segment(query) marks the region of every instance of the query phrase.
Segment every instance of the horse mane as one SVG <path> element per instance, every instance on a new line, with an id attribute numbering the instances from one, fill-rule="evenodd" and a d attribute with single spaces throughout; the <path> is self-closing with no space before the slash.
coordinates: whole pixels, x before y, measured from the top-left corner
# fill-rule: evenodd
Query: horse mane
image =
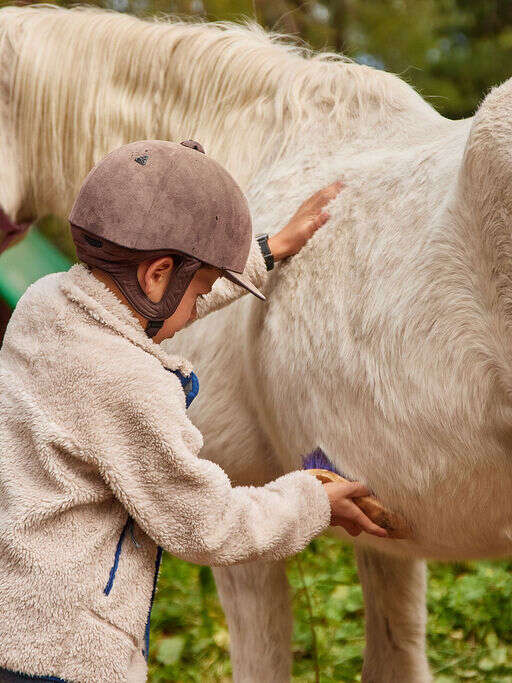
<path id="1" fill-rule="evenodd" d="M 431 109 L 412 88 L 396 76 L 351 62 L 345 57 L 327 52 L 317 53 L 283 35 L 267 32 L 255 23 L 186 21 L 167 16 L 144 20 L 112 11 L 84 5 L 66 9 L 51 4 L 0 9 L 0 33 L 6 30 L 17 57 L 11 85 L 12 113 L 16 128 L 17 147 L 32 195 L 31 203 L 35 212 L 65 213 L 89 168 L 113 148 L 135 139 L 196 139 L 245 186 L 266 160 L 277 160 L 307 130 L 343 136 L 357 121 L 370 116 L 375 123 L 387 113 L 412 107 Z"/>

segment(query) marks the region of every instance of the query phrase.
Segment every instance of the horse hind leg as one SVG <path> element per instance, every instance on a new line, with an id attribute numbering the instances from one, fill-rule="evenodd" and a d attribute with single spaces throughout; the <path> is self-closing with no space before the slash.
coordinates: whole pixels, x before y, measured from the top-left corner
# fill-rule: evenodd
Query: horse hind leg
<path id="1" fill-rule="evenodd" d="M 359 575 L 365 600 L 366 642 L 362 679 L 363 683 L 428 683 L 432 680 L 425 651 L 426 620 L 426 562 L 393 557 L 373 550 L 356 546 L 356 555 Z"/>
<path id="2" fill-rule="evenodd" d="M 284 562 L 256 562 L 236 566 L 213 569 L 220 599 L 228 622 L 234 683 L 288 683 L 291 675 L 291 649 L 292 615 Z"/>

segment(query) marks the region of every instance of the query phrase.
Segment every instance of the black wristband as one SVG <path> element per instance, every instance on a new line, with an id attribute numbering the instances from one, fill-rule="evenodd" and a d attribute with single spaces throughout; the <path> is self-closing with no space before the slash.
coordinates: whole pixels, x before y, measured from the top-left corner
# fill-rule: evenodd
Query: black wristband
<path id="1" fill-rule="evenodd" d="M 273 270 L 274 266 L 274 258 L 269 246 L 268 241 L 268 234 L 263 233 L 256 235 L 256 239 L 260 247 L 265 263 L 267 271 Z"/>

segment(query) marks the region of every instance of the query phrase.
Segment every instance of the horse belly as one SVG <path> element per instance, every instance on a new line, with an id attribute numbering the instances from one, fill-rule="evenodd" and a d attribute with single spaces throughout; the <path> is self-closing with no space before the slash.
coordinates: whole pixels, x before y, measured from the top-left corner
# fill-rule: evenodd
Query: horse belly
<path id="1" fill-rule="evenodd" d="M 255 416 L 283 471 L 301 468 L 301 457 L 320 445 L 341 472 L 368 485 L 386 506 L 399 512 L 409 521 L 413 534 L 411 540 L 382 540 L 362 534 L 356 542 L 401 555 L 446 560 L 508 556 L 512 550 L 512 459 L 508 448 L 493 441 L 485 431 L 476 429 L 462 417 L 456 434 L 451 433 L 428 416 L 409 421 L 403 417 L 398 406 L 393 414 L 392 400 L 384 409 L 354 371 L 356 350 L 343 340 L 344 321 L 332 303 L 336 296 L 315 292 L 313 282 L 309 293 L 307 278 L 296 276 L 295 280 L 303 290 L 294 292 L 294 300 L 282 277 L 272 287 L 265 313 L 251 302 L 252 314 L 248 320 L 248 333 L 251 343 L 246 352 L 247 382 L 255 399 Z"/>

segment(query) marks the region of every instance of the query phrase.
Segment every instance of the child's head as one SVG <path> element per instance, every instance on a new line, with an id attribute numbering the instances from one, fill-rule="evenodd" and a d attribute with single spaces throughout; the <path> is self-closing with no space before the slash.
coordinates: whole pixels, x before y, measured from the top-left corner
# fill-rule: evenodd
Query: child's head
<path id="1" fill-rule="evenodd" d="M 82 186 L 69 217 L 78 257 L 136 313 L 148 336 L 160 341 L 183 327 L 194 315 L 197 296 L 208 292 L 219 275 L 226 277 L 263 299 L 262 295 L 243 274 L 252 238 L 251 218 L 247 202 L 240 188 L 225 169 L 205 154 L 201 145 L 192 141 L 180 144 L 165 141 L 147 140 L 122 146 L 109 154 L 92 169 Z"/>
<path id="2" fill-rule="evenodd" d="M 169 338 L 195 319 L 197 314 L 196 307 L 197 298 L 210 292 L 215 281 L 222 276 L 222 272 L 215 267 L 204 265 L 196 271 L 182 298 L 173 314 L 164 321 L 162 326 L 153 337 L 153 341 L 157 343 Z M 137 266 L 137 278 L 142 290 L 151 301 L 157 302 L 161 300 L 172 278 L 174 266 L 174 260 L 171 255 L 154 259 L 149 259 L 142 262 Z M 93 267 L 92 273 L 113 291 L 124 304 L 128 306 L 144 327 L 147 320 L 135 309 L 117 286 L 114 280 L 106 272 Z"/>

